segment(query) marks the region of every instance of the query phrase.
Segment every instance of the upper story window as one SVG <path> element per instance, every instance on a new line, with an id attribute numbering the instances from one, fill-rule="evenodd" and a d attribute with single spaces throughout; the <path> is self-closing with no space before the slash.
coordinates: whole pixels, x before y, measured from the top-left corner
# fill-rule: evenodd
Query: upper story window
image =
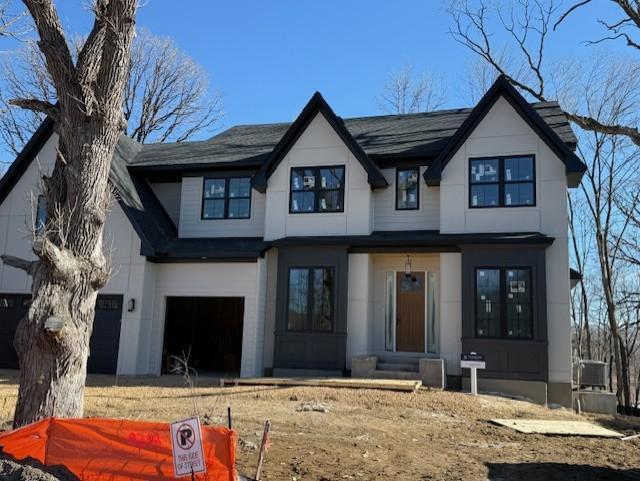
<path id="1" fill-rule="evenodd" d="M 46 223 L 47 217 L 47 204 L 46 199 L 44 195 L 39 195 L 37 201 L 35 219 L 35 223 L 34 227 L 36 233 L 40 233 L 44 228 Z"/>
<path id="2" fill-rule="evenodd" d="M 298 267 L 289 269 L 289 277 L 287 307 L 287 329 L 291 331 L 332 331 L 333 327 L 334 285 L 334 269 L 330 267 Z"/>
<path id="3" fill-rule="evenodd" d="M 415 167 L 416 168 L 397 169 L 396 174 L 396 210 L 415 210 L 419 208 L 419 168 Z"/>
<path id="4" fill-rule="evenodd" d="M 469 204 L 471 208 L 492 207 L 535 206 L 535 163 L 534 156 L 519 156 L 470 159 L 470 193 Z"/>
<path id="5" fill-rule="evenodd" d="M 290 213 L 344 212 L 344 186 L 345 170 L 344 166 L 332 166 L 330 167 L 317 167 L 293 168 L 291 172 L 290 195 Z"/>
<path id="6" fill-rule="evenodd" d="M 533 330 L 531 268 L 477 268 L 476 273 L 475 285 L 476 299 L 476 337 L 505 338 L 531 338 Z"/>
<path id="7" fill-rule="evenodd" d="M 247 219 L 250 217 L 251 203 L 251 181 L 250 177 L 222 177 L 218 178 L 205 178 L 203 191 L 202 212 L 201 218 L 206 220 L 211 219 Z"/>

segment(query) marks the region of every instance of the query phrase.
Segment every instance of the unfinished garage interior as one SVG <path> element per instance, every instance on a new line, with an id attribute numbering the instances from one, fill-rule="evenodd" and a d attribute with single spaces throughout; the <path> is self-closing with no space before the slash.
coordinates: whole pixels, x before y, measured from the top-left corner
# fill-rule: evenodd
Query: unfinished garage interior
<path id="1" fill-rule="evenodd" d="M 241 364 L 244 305 L 244 297 L 168 297 L 166 304 L 165 329 L 163 347 L 163 373 L 171 373 L 176 363 L 176 358 L 188 358 L 188 365 L 199 373 L 239 373 Z"/>

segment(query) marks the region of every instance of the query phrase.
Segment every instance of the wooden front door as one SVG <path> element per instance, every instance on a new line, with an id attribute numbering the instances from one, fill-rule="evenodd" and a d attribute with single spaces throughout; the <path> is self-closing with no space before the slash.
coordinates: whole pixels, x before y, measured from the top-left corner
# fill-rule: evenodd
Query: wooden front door
<path id="1" fill-rule="evenodd" d="M 396 279 L 396 351 L 413 352 L 425 352 L 425 276 L 424 272 L 416 272 L 407 277 L 405 273 L 399 272 Z"/>

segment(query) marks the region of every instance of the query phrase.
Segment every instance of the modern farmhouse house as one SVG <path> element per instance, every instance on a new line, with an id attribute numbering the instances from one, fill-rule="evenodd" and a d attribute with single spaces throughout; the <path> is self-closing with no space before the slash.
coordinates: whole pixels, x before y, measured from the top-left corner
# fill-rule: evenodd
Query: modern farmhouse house
<path id="1" fill-rule="evenodd" d="M 116 194 L 106 227 L 105 246 L 111 253 L 114 275 L 99 297 L 89 365 L 91 371 L 158 375 L 168 370 L 173 355 L 189 352 L 192 366 L 203 371 L 238 371 L 242 376 L 335 375 L 424 378 L 426 382 L 458 389 L 468 383 L 468 371 L 459 369 L 461 353 L 484 353 L 487 368 L 480 372 L 480 389 L 523 395 L 536 401 L 571 405 L 571 369 L 567 189 L 578 186 L 586 167 L 574 153 L 576 138 L 557 103 L 529 103 L 501 76 L 475 107 L 426 113 L 341 119 L 317 92 L 293 123 L 235 126 L 206 141 L 143 145 L 123 136 L 113 160 L 111 179 Z M 45 208 L 37 193 L 40 174 L 52 169 L 58 140 L 52 122 L 46 119 L 0 182 L 0 252 L 29 257 L 31 230 L 44 220 Z M 11 343 L 17 322 L 29 307 L 30 280 L 22 271 L 0 265 L 0 368 L 18 367 Z"/>

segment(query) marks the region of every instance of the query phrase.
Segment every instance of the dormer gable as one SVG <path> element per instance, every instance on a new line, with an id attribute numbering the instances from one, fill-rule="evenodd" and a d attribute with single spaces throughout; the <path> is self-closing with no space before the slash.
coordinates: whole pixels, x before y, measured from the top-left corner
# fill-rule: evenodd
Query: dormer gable
<path id="1" fill-rule="evenodd" d="M 320 93 L 316 92 L 277 144 L 266 161 L 257 173 L 254 179 L 254 188 L 261 192 L 266 192 L 268 180 L 282 160 L 296 143 L 317 115 L 322 115 L 365 170 L 367 174 L 367 179 L 372 189 L 388 187 L 387 181 L 377 166 L 369 157 L 347 129 L 342 120 L 333 111 Z"/>

